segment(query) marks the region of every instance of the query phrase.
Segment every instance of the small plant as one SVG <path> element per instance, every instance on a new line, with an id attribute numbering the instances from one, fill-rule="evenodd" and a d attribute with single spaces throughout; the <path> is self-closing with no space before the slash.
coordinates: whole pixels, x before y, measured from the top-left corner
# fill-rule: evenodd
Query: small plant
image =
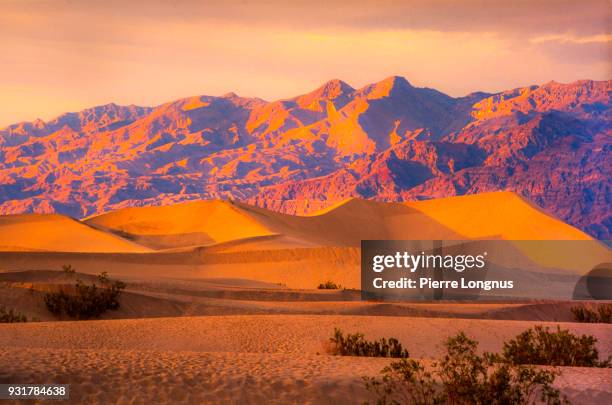
<path id="1" fill-rule="evenodd" d="M 400 361 L 392 363 L 381 371 L 382 378 L 378 379 L 374 377 L 363 377 L 366 389 L 376 395 L 377 398 L 376 405 L 397 404 L 426 405 L 431 405 L 444 404 L 444 395 L 441 385 L 436 382 L 431 372 L 426 371 L 424 366 L 418 361 L 411 359 L 401 359 Z"/>
<path id="2" fill-rule="evenodd" d="M 76 269 L 69 264 L 67 265 L 63 265 L 62 267 L 62 271 L 65 273 L 69 275 L 73 275 L 76 273 Z"/>
<path id="3" fill-rule="evenodd" d="M 576 336 L 568 330 L 562 330 L 558 325 L 556 331 L 552 332 L 548 329 L 538 325 L 520 334 L 513 339 L 504 343 L 502 356 L 504 361 L 514 364 L 526 364 L 560 366 L 605 367 L 610 367 L 610 359 L 600 362 L 598 351 L 595 346 L 597 339 L 590 335 Z"/>
<path id="4" fill-rule="evenodd" d="M 431 371 L 427 371 L 423 365 L 416 360 L 405 359 L 392 363 L 381 371 L 382 378 L 364 377 L 365 387 L 376 395 L 376 403 L 380 405 L 389 404 L 433 405 L 443 404 L 464 405 L 486 405 L 490 404 L 505 405 L 543 403 L 553 405 L 569 403 L 552 385 L 558 373 L 553 370 L 539 370 L 535 367 L 505 363 L 499 363 L 499 355 L 487 353 L 477 355 L 477 342 L 468 338 L 463 332 L 445 341 L 446 354 L 438 361 L 433 363 Z"/>
<path id="5" fill-rule="evenodd" d="M 597 306 L 597 310 L 594 310 L 589 307 L 585 305 L 580 305 L 572 307 L 571 310 L 574 316 L 574 319 L 579 322 L 592 323 L 612 323 L 612 304 L 601 304 Z"/>
<path id="6" fill-rule="evenodd" d="M 44 298 L 45 303 L 49 311 L 56 316 L 60 316 L 64 314 L 71 318 L 80 319 L 88 319 L 98 317 L 108 310 L 115 310 L 119 308 L 119 297 L 126 284 L 121 281 L 111 281 L 106 272 L 98 274 L 98 281 L 99 285 L 95 283 L 88 285 L 77 279 L 74 290 L 69 293 L 61 289 L 59 291 L 47 293 Z"/>
<path id="7" fill-rule="evenodd" d="M 362 334 L 358 333 L 354 334 L 347 334 L 345 338 L 341 329 L 335 328 L 334 336 L 330 340 L 331 345 L 328 351 L 332 354 L 346 356 L 384 357 L 401 358 L 408 358 L 409 354 L 407 350 L 403 348 L 400 342 L 394 338 L 387 339 L 383 338 L 377 341 L 367 341 Z"/>
<path id="8" fill-rule="evenodd" d="M 445 344 L 447 352 L 437 364 L 437 372 L 443 384 L 446 402 L 453 404 L 529 404 L 534 403 L 561 404 L 560 392 L 551 386 L 559 372 L 548 370 L 539 370 L 532 366 L 528 366 L 501 362 L 499 355 L 485 352 L 482 356 L 477 354 L 478 343 L 461 332 L 455 336 L 448 338 Z"/>
<path id="9" fill-rule="evenodd" d="M 339 284 L 337 284 L 330 280 L 329 280 L 324 283 L 319 284 L 318 289 L 332 289 L 330 290 L 342 289 L 342 286 Z"/>
<path id="10" fill-rule="evenodd" d="M 28 321 L 26 316 L 20 313 L 16 312 L 12 309 L 7 310 L 4 306 L 0 306 L 0 323 L 20 323 Z"/>
<path id="11" fill-rule="evenodd" d="M 600 323 L 612 323 L 612 304 L 603 304 L 598 306 L 599 320 Z"/>

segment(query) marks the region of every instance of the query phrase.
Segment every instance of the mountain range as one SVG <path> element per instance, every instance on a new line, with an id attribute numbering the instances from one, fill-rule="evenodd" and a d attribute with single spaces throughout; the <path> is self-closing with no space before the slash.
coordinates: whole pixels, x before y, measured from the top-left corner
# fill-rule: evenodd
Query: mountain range
<path id="1" fill-rule="evenodd" d="M 610 190 L 612 117 L 610 98 L 612 81 L 585 80 L 567 84 L 553 82 L 491 94 L 479 92 L 456 99 L 434 89 L 414 87 L 403 77 L 392 77 L 356 90 L 340 80 L 331 80 L 312 92 L 289 99 L 270 102 L 229 93 L 220 97 L 200 96 L 177 100 L 153 108 L 110 104 L 63 115 L 49 121 L 20 122 L 0 130 L 0 214 L 37 212 L 65 214 L 79 218 L 127 207 L 161 205 L 195 199 L 233 199 L 284 213 L 307 214 L 351 197 L 388 201 L 418 200 L 503 190 L 518 193 L 553 215 L 599 239 L 612 240 L 611 194 Z"/>

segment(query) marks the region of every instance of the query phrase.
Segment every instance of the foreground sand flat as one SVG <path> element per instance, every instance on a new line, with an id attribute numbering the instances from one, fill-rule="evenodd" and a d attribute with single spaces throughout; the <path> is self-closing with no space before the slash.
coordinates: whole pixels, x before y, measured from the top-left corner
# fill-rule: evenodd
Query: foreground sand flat
<path id="1" fill-rule="evenodd" d="M 310 315 L 238 315 L 234 316 L 211 316 L 65 322 L 48 322 L 0 325 L 0 347 L 23 347 L 53 349 L 68 349 L 157 350 L 184 351 L 272 353 L 306 353 L 315 354 L 324 352 L 324 345 L 337 327 L 348 333 L 360 332 L 371 338 L 394 336 L 407 346 L 412 356 L 419 358 L 430 358 L 438 356 L 441 352 L 440 344 L 444 338 L 461 331 L 479 341 L 481 350 L 496 351 L 501 349 L 503 341 L 512 337 L 534 325 L 560 326 L 571 330 L 575 333 L 593 334 L 598 340 L 598 347 L 603 356 L 612 355 L 612 326 L 604 324 L 590 324 L 469 319 L 362 316 Z"/>
<path id="2" fill-rule="evenodd" d="M 91 350 L 0 349 L 0 364 L 9 365 L 0 369 L 0 383 L 13 380 L 64 383 L 71 383 L 71 402 L 99 404 L 118 403 L 157 403 L 264 404 L 355 404 L 374 399 L 364 388 L 361 376 L 376 375 L 390 360 L 381 359 L 304 354 L 266 353 L 248 353 L 121 350 Z M 562 375 L 555 383 L 571 400 L 573 404 L 607 404 L 612 398 L 609 369 L 563 368 Z"/>
<path id="3" fill-rule="evenodd" d="M 240 315 L 75 322 L 50 322 L 0 325 L 0 383 L 11 381 L 68 382 L 72 384 L 73 399 L 90 403 L 127 402 L 154 402 L 175 398 L 185 403 L 209 402 L 216 403 L 360 403 L 368 398 L 360 378 L 365 375 L 375 375 L 389 360 L 331 356 L 324 353 L 324 345 L 336 326 L 348 332 L 364 332 L 368 338 L 395 336 L 407 346 L 413 357 L 429 359 L 441 353 L 441 341 L 447 336 L 461 330 L 479 341 L 482 350 L 500 350 L 503 341 L 536 324 L 535 322 L 435 318 L 285 315 L 244 316 Z M 563 375 L 556 383 L 576 404 L 608 403 L 612 400 L 612 369 L 564 368 Z M 561 323 L 562 327 L 596 336 L 601 354 L 607 357 L 612 351 L 612 325 Z"/>

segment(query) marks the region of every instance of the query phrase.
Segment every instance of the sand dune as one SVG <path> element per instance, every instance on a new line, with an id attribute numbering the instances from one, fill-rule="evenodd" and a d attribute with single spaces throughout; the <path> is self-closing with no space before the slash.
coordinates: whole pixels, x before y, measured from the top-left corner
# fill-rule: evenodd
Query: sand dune
<path id="1" fill-rule="evenodd" d="M 184 246 L 205 245 L 258 236 L 270 235 L 274 233 L 229 202 L 212 200 L 190 202 L 167 206 L 159 206 L 121 209 L 113 212 L 85 219 L 85 223 L 100 229 L 108 230 L 127 235 L 134 240 L 148 246 L 155 248 L 170 248 Z"/>
<path id="2" fill-rule="evenodd" d="M 87 219 L 82 223 L 59 216 L 26 216 L 4 217 L 0 220 L 0 237 L 4 245 L 11 243 L 19 248 L 4 247 L 0 253 L 2 270 L 59 269 L 65 264 L 72 264 L 80 271 L 91 273 L 106 271 L 116 276 L 138 278 L 171 276 L 196 279 L 217 278 L 246 279 L 261 282 L 283 284 L 291 288 L 311 289 L 328 280 L 332 280 L 348 288 L 360 288 L 359 253 L 361 239 L 432 240 L 491 239 L 582 239 L 587 243 L 580 252 L 557 243 L 545 246 L 545 240 L 536 246 L 512 241 L 508 242 L 506 258 L 513 266 L 527 269 L 534 264 L 551 268 L 551 272 L 569 271 L 578 277 L 609 258 L 609 249 L 593 241 L 580 231 L 547 215 L 512 193 L 500 192 L 471 196 L 405 203 L 389 203 L 351 199 L 313 215 L 295 216 L 278 213 L 241 203 L 222 201 L 198 201 L 160 207 L 127 208 Z M 551 298 L 569 297 L 574 286 L 571 281 Z M 27 249 L 45 251 L 22 253 Z"/>
<path id="3" fill-rule="evenodd" d="M 405 203 L 409 206 L 428 216 L 439 223 L 452 229 L 470 239 L 478 238 L 495 237 L 508 240 L 591 240 L 592 238 L 583 232 L 543 212 L 540 208 L 514 193 L 510 192 L 492 192 L 486 193 Z"/>
<path id="4" fill-rule="evenodd" d="M 309 216 L 295 216 L 278 213 L 237 202 L 210 201 L 191 202 L 161 207 L 129 208 L 90 218 L 85 221 L 88 225 L 121 234 L 135 241 L 156 249 L 215 244 L 233 242 L 231 249 L 255 249 L 262 243 L 267 248 L 279 248 L 320 245 L 327 246 L 359 246 L 361 239 L 432 240 L 499 238 L 509 240 L 592 240 L 588 235 L 548 215 L 516 195 L 508 192 L 496 192 L 476 195 L 406 203 L 387 203 L 354 199 L 350 199 Z"/>
<path id="5" fill-rule="evenodd" d="M 123 234 L 133 240 L 154 248 L 168 248 L 197 245 L 210 245 L 234 241 L 239 244 L 243 240 L 246 248 L 252 249 L 258 237 L 283 236 L 276 244 L 266 240 L 268 247 L 294 247 L 308 245 L 341 246 L 359 246 L 361 239 L 455 239 L 461 236 L 414 209 L 398 203 L 380 203 L 356 199 L 352 199 L 319 215 L 297 216 L 283 214 L 236 202 L 210 201 L 191 202 L 162 207 L 128 208 L 86 219 L 85 223 L 98 228 Z"/>
<path id="6" fill-rule="evenodd" d="M 149 249 L 109 233 L 99 231 L 78 221 L 61 215 L 49 214 L 25 214 L 17 215 L 0 216 L 0 251 L 44 251 L 67 252 L 123 252 L 142 253 L 150 251 Z"/>

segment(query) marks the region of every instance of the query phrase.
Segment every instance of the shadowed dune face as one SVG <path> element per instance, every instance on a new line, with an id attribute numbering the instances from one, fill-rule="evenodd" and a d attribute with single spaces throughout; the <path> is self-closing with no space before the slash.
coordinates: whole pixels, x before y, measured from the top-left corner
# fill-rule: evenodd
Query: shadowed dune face
<path id="1" fill-rule="evenodd" d="M 245 213 L 229 202 L 212 200 L 191 202 L 174 205 L 123 209 L 84 220 L 90 226 L 124 235 L 138 243 L 157 249 L 213 244 L 260 236 L 267 236 L 275 234 L 263 224 Z"/>

